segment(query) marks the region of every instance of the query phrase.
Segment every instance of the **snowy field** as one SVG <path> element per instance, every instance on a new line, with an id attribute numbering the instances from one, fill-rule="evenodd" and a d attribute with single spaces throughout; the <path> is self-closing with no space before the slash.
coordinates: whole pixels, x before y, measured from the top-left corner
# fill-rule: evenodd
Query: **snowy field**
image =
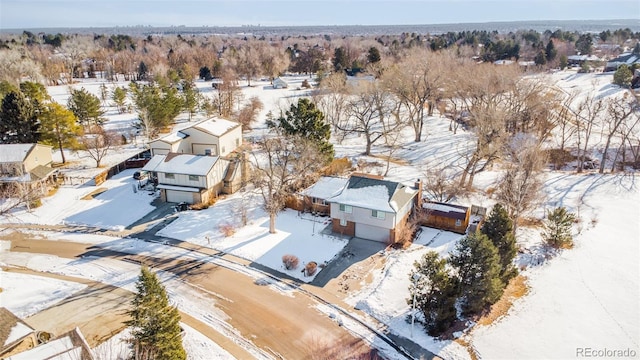
<path id="1" fill-rule="evenodd" d="M 640 320 L 640 266 L 638 262 L 640 234 L 640 192 L 635 174 L 572 174 L 571 163 L 567 169 L 546 172 L 545 190 L 548 199 L 533 215 L 540 218 L 552 206 L 565 206 L 582 220 L 575 227 L 575 248 L 561 252 L 552 260 L 537 262 L 540 245 L 539 229 L 519 228 L 518 243 L 526 251 L 518 256 L 518 264 L 529 266 L 523 273 L 528 278 L 529 294 L 516 301 L 507 315 L 491 325 L 474 327 L 467 339 L 482 359 L 576 358 L 577 348 L 635 349 L 640 355 L 638 324 Z M 178 218 L 158 234 L 234 254 L 304 281 L 312 281 L 298 270 L 285 271 L 281 259 L 284 254 L 297 255 L 301 264 L 315 261 L 320 265 L 329 261 L 346 245 L 346 241 L 322 232 L 328 224 L 327 218 L 316 218 L 288 210 L 277 215 L 276 234 L 268 234 L 268 218 L 262 209 L 259 195 L 250 192 L 225 197 L 207 210 L 177 213 Z M 406 302 L 412 263 L 430 249 L 446 257 L 461 235 L 424 228 L 420 237 L 408 250 L 387 252 L 384 270 L 373 274 L 373 280 L 347 299 L 348 303 L 386 324 L 391 332 L 414 340 L 427 349 L 447 359 L 468 359 L 468 350 L 453 341 L 440 341 L 427 336 L 417 323 L 413 330 L 405 318 L 412 313 Z M 131 224 L 152 210 L 153 196 L 146 192 L 133 192 L 132 170 L 126 170 L 97 187 L 90 184 L 62 186 L 54 196 L 44 199 L 41 207 L 30 212 L 22 211 L 0 221 L 40 224 L 80 224 L 118 230 Z M 411 130 L 406 132 L 406 140 L 394 155 L 403 161 L 390 164 L 389 179 L 411 184 L 428 171 L 435 169 L 456 173 L 461 167 L 459 156 L 474 138 L 460 128 L 455 136 L 448 131 L 449 120 L 431 117 L 425 125 L 426 136 L 422 143 L 414 143 Z M 6 243 L 1 241 L 0 264 L 22 266 L 36 270 L 92 279 L 132 290 L 138 270 L 136 265 L 104 259 L 67 260 L 48 256 L 7 252 Z M 22 317 L 35 313 L 81 289 L 82 285 L 25 275 L 2 273 L 0 303 Z M 309 91 L 296 89 L 306 77 L 284 77 L 291 85 L 289 89 L 272 89 L 267 81 L 252 81 L 252 88 L 241 83 L 245 101 L 256 95 L 265 104 L 254 131 L 245 135 L 249 138 L 263 134 L 265 116 L 270 110 L 275 114 Z M 550 81 L 565 92 L 579 91 L 577 101 L 590 92 L 599 97 L 620 96 L 620 89 L 611 86 L 611 74 L 577 74 L 572 70 L 550 75 Z M 205 314 L 225 315 L 216 310 L 215 303 L 167 274 L 160 274 L 173 299 L 187 313 L 217 329 L 221 325 L 210 320 Z M 66 233 L 40 233 L 43 237 L 97 244 L 115 250 L 140 254 L 160 252 L 167 256 L 178 250 L 137 240 Z M 337 156 L 374 163 L 357 170 L 380 174 L 385 172 L 386 163 L 382 158 L 361 156 L 364 147 L 362 138 L 352 137 L 335 146 Z M 225 359 L 231 356 L 195 330 L 187 329 L 185 343 L 190 359 Z M 495 201 L 482 192 L 494 185 L 501 169 L 495 168 L 477 175 L 474 182 L 477 192 L 457 201 L 490 207 Z M 66 154 L 73 166 L 66 172 L 79 177 L 91 177 L 100 172 L 86 155 L 79 152 Z M 136 114 L 118 114 L 113 107 L 107 106 L 107 126 L 129 133 Z M 106 163 L 116 163 L 141 149 L 142 141 L 134 136 L 134 143 L 110 155 Z M 69 93 L 66 86 L 47 88 L 55 100 L 64 104 Z M 599 159 L 603 138 L 597 128 L 590 142 L 593 146 L 592 157 Z M 99 96 L 101 80 L 93 80 L 75 84 Z M 214 95 L 209 82 L 198 81 L 196 85 L 206 97 Z M 379 144 L 373 147 L 374 155 L 386 156 L 389 150 Z M 245 207 L 249 222 L 244 227 L 240 221 L 241 206 Z M 238 270 L 259 279 L 262 274 L 240 266 Z M 106 190 L 91 200 L 81 200 L 98 188 Z M 223 226 L 231 226 L 236 232 L 226 237 L 220 232 Z M 177 128 L 189 125 L 186 115 L 179 115 Z M 558 139 L 551 139 L 547 145 L 556 148 Z M 292 291 L 273 286 L 274 291 Z M 60 160 L 59 153 L 54 152 L 54 160 Z M 127 85 L 106 83 L 108 87 Z M 202 114 L 191 121 L 205 119 Z"/>

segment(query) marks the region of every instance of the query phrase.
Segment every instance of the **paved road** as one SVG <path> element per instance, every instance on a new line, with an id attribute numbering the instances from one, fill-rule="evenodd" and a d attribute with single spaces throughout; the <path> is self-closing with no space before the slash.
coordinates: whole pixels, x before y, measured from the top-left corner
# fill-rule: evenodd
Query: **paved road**
<path id="1" fill-rule="evenodd" d="M 80 232 L 101 232 L 107 235 L 128 236 L 221 256 L 229 261 L 256 268 L 275 278 L 282 279 L 297 286 L 302 293 L 292 297 L 284 296 L 266 288 L 255 285 L 252 279 L 227 268 L 208 263 L 194 264 L 191 258 L 187 267 L 182 259 L 160 259 L 142 258 L 136 259 L 166 271 L 173 271 L 190 283 L 223 295 L 225 299 L 215 305 L 231 316 L 228 322 L 260 348 L 266 349 L 277 357 L 292 358 L 305 358 L 309 356 L 310 348 L 319 347 L 316 339 L 320 338 L 331 343 L 352 343 L 359 353 L 369 351 L 366 344 L 337 326 L 334 321 L 314 311 L 307 311 L 319 301 L 333 306 L 339 311 L 356 312 L 334 295 L 322 288 L 332 279 L 337 278 L 352 264 L 377 253 L 385 247 L 381 244 L 359 239 L 352 239 L 339 257 L 322 271 L 311 284 L 303 285 L 281 273 L 234 256 L 174 239 L 156 236 L 157 232 L 176 218 L 171 204 L 163 203 L 156 209 L 121 232 L 105 231 L 99 229 L 83 228 L 75 229 Z M 132 255 L 78 248 L 81 244 L 56 241 L 54 249 L 49 242 L 31 241 L 29 245 L 14 243 L 18 252 L 29 246 L 32 252 L 53 254 L 64 257 L 87 255 L 133 259 Z M 407 350 L 408 358 L 437 359 L 435 355 L 408 339 L 370 328 L 389 344 Z M 44 230 L 64 230 L 57 226 L 36 226 Z M 189 271 L 190 266 L 198 266 L 197 274 Z M 72 254 L 74 248 L 82 253 Z"/>

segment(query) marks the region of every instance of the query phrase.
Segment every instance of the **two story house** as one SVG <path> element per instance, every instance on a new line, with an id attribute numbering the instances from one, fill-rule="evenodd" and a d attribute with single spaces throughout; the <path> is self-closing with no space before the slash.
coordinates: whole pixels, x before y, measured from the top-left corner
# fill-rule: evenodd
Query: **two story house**
<path id="1" fill-rule="evenodd" d="M 383 242 L 393 242 L 396 237 L 396 230 L 407 221 L 420 192 L 419 188 L 410 187 L 397 182 L 385 180 L 381 177 L 365 174 L 354 174 L 348 180 L 346 184 L 338 194 L 328 199 L 331 208 L 330 213 L 332 220 L 332 230 L 337 233 Z"/>
<path id="2" fill-rule="evenodd" d="M 229 168 L 229 161 L 216 156 L 170 153 L 166 155 L 156 155 L 141 169 L 152 173 L 159 183 L 157 187 L 161 192 L 161 200 L 169 202 L 185 202 L 190 204 L 206 202 L 218 196 L 223 190 L 225 175 Z"/>
<path id="3" fill-rule="evenodd" d="M 149 142 L 152 155 L 165 155 L 169 153 L 179 153 L 199 155 L 226 156 L 242 145 L 242 128 L 240 124 L 232 121 L 218 118 L 211 118 L 192 125 L 163 137 Z"/>
<path id="4" fill-rule="evenodd" d="M 55 171 L 52 167 L 52 147 L 45 145 L 30 143 L 32 144 L 0 144 L 0 183 L 13 183 L 17 182 L 27 184 L 33 188 L 44 192 L 46 188 L 46 183 Z"/>

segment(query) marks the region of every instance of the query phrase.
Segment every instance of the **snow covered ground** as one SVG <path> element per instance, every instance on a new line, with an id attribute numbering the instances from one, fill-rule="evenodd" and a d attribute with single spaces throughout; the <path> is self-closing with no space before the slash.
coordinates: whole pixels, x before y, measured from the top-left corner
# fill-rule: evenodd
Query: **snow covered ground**
<path id="1" fill-rule="evenodd" d="M 535 261 L 540 239 L 537 228 L 520 228 L 517 242 L 529 252 L 520 255 L 519 264 L 530 265 L 523 273 L 528 278 L 529 294 L 517 301 L 506 316 L 489 326 L 475 328 L 470 336 L 473 347 L 482 358 L 575 358 L 577 348 L 633 349 L 640 353 L 638 324 L 640 320 L 639 289 L 640 192 L 635 174 L 596 175 L 588 173 L 577 175 L 564 171 L 548 172 L 545 190 L 549 198 L 533 216 L 542 217 L 545 210 L 555 206 L 566 206 L 580 217 L 574 249 L 561 252 L 557 257 L 539 264 Z M 207 210 L 181 212 L 175 221 L 161 231 L 160 235 L 179 239 L 237 255 L 305 281 L 314 279 L 283 268 L 281 258 L 285 253 L 299 256 L 301 265 L 313 260 L 320 265 L 329 260 L 346 245 L 345 241 L 322 232 L 328 224 L 326 218 L 301 217 L 294 210 L 279 213 L 276 234 L 268 234 L 268 218 L 261 208 L 261 198 L 256 194 L 249 192 L 226 197 Z M 424 228 L 420 238 L 408 250 L 387 252 L 385 267 L 359 292 L 350 295 L 347 302 L 385 323 L 391 332 L 409 338 L 446 359 L 468 359 L 468 351 L 456 342 L 437 340 L 427 336 L 417 324 L 413 330 L 405 318 L 412 313 L 406 302 L 412 263 L 430 249 L 446 257 L 461 235 Z M 126 170 L 98 187 L 90 185 L 66 185 L 31 212 L 19 212 L 4 221 L 43 224 L 83 224 L 118 230 L 126 227 L 153 209 L 150 204 L 154 197 L 146 192 L 133 192 L 132 170 Z M 410 130 L 402 147 L 393 155 L 405 162 L 391 164 L 388 178 L 410 184 L 430 170 L 460 171 L 459 155 L 473 138 L 460 128 L 455 136 L 448 129 L 449 121 L 432 116 L 425 125 L 426 141 L 414 144 Z M 135 265 L 103 259 L 85 259 L 73 261 L 57 258 L 6 252 L 6 243 L 0 242 L 0 263 L 24 266 L 37 270 L 88 278 L 131 289 L 137 273 Z M 0 303 L 22 316 L 34 313 L 78 290 L 81 285 L 24 275 L 2 273 Z M 250 137 L 264 131 L 264 119 L 269 110 L 275 114 L 309 91 L 296 89 L 306 77 L 285 77 L 292 86 L 288 89 L 272 89 L 267 81 L 252 82 L 252 87 L 242 86 L 245 100 L 257 95 L 265 105 Z M 581 90 L 580 98 L 591 90 L 598 96 L 617 96 L 621 91 L 610 85 L 611 75 L 585 74 L 566 71 L 551 75 L 551 81 L 567 92 Z M 123 251 L 139 253 L 163 251 L 168 255 L 177 250 L 132 239 L 117 239 L 105 236 L 62 233 L 41 233 L 48 238 L 96 243 Z M 204 299 L 165 274 L 162 280 L 181 291 L 170 291 L 170 295 L 186 312 L 216 328 L 206 315 L 217 311 L 211 299 Z M 359 170 L 382 174 L 387 163 L 379 158 L 359 155 L 364 149 L 362 138 L 349 138 L 335 146 L 337 155 L 379 164 L 369 165 Z M 229 358 L 227 354 L 194 330 L 187 329 L 185 340 L 190 359 Z M 495 200 L 486 197 L 482 191 L 494 185 L 500 170 L 497 168 L 477 175 L 474 183 L 479 192 L 459 201 L 490 207 Z M 73 164 L 69 172 L 91 178 L 101 171 L 83 153 L 68 153 L 68 158 Z M 128 132 L 136 114 L 117 114 L 113 108 L 107 108 L 108 125 Z M 140 151 L 140 140 L 109 156 L 108 163 L 123 161 L 127 153 Z M 68 87 L 49 87 L 49 92 L 58 102 L 66 103 Z M 89 80 L 78 84 L 98 96 L 100 80 Z M 197 81 L 197 85 L 206 96 L 214 95 L 209 82 Z M 593 136 L 593 157 L 598 157 L 602 136 Z M 242 226 L 239 216 L 241 205 L 247 209 L 248 225 Z M 107 189 L 92 200 L 80 200 L 98 188 Z M 389 150 L 379 144 L 373 147 L 373 154 L 386 155 Z M 225 237 L 220 230 L 224 226 L 232 226 L 236 233 Z M 186 116 L 180 115 L 178 127 L 188 125 Z M 262 277 L 246 268 L 238 268 L 251 276 Z"/>

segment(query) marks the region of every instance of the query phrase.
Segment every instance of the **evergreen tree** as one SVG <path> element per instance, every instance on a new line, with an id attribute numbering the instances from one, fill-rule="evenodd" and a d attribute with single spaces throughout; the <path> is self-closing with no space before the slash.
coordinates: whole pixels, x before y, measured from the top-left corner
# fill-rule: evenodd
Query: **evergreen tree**
<path id="1" fill-rule="evenodd" d="M 376 63 L 380 61 L 381 59 L 380 53 L 377 47 L 373 46 L 368 50 L 367 61 L 370 63 Z"/>
<path id="2" fill-rule="evenodd" d="M 334 50 L 334 55 L 333 62 L 334 70 L 337 72 L 341 71 L 349 67 L 349 60 L 346 51 L 343 47 L 339 47 Z"/>
<path id="3" fill-rule="evenodd" d="M 101 108 L 100 103 L 100 99 L 86 90 L 85 88 L 72 90 L 71 95 L 68 101 L 68 107 L 75 115 L 82 126 L 101 125 L 105 119 L 103 118 L 104 112 Z"/>
<path id="4" fill-rule="evenodd" d="M 11 91 L 3 98 L 0 113 L 0 143 L 10 144 L 27 143 L 35 143 L 40 139 L 39 128 L 39 123 L 32 105 L 24 96 L 20 91 Z"/>
<path id="5" fill-rule="evenodd" d="M 576 50 L 578 50 L 579 51 L 581 55 L 590 55 L 593 49 L 593 40 L 591 34 L 585 33 L 586 34 L 581 34 L 575 43 Z"/>
<path id="6" fill-rule="evenodd" d="M 633 54 L 640 55 L 640 41 L 638 42 L 637 42 L 632 51 Z"/>
<path id="7" fill-rule="evenodd" d="M 568 65 L 568 61 L 567 56 L 563 54 L 563 55 L 560 56 L 559 62 L 559 66 L 562 70 L 566 69 Z"/>
<path id="8" fill-rule="evenodd" d="M 202 67 L 201 67 L 199 71 L 199 78 L 204 80 L 207 81 L 212 79 L 212 77 L 211 70 L 206 66 Z"/>
<path id="9" fill-rule="evenodd" d="M 267 120 L 267 126 L 271 128 L 277 128 L 283 130 L 286 135 L 297 135 L 310 140 L 317 144 L 319 150 L 326 158 L 327 162 L 332 161 L 334 154 L 333 146 L 329 141 L 331 133 L 331 126 L 325 120 L 324 114 L 308 98 L 300 98 L 297 104 L 292 104 L 289 110 L 286 111 L 285 116 L 277 119 L 277 123 L 273 121 Z"/>
<path id="10" fill-rule="evenodd" d="M 500 258 L 497 250 L 486 235 L 479 232 L 469 234 L 460 240 L 450 258 L 450 262 L 457 271 L 460 281 L 460 285 L 462 300 L 462 310 L 464 315 L 478 314 L 487 306 L 496 302 L 501 296 L 505 286 L 500 277 Z"/>
<path id="11" fill-rule="evenodd" d="M 124 323 L 132 328 L 132 336 L 131 341 L 134 354 L 131 355 L 135 359 L 162 359 L 181 360 L 186 359 L 186 353 L 182 345 L 180 322 L 180 315 L 176 307 L 170 306 L 165 288 L 160 282 L 156 275 L 147 268 L 143 266 L 136 285 L 136 294 L 132 302 L 132 308 L 127 314 L 132 318 Z"/>
<path id="12" fill-rule="evenodd" d="M 507 284 L 509 280 L 517 275 L 517 270 L 513 263 L 515 257 L 517 252 L 515 237 L 513 233 L 513 224 L 506 210 L 500 204 L 496 204 L 482 226 L 481 232 L 489 238 L 498 251 L 501 266 L 500 277 L 503 282 Z"/>
<path id="13" fill-rule="evenodd" d="M 196 113 L 198 106 L 200 102 L 200 94 L 195 85 L 192 81 L 184 81 L 183 86 L 182 92 L 183 98 L 184 110 L 188 112 L 189 116 L 189 121 L 191 121 L 192 115 Z"/>
<path id="14" fill-rule="evenodd" d="M 545 53 L 547 62 L 548 61 L 549 62 L 553 61 L 556 57 L 557 55 L 557 51 L 555 48 L 553 41 L 550 39 L 546 46 Z"/>
<path id="15" fill-rule="evenodd" d="M 547 217 L 544 223 L 544 229 L 542 235 L 543 240 L 550 246 L 556 248 L 568 248 L 573 245 L 572 226 L 576 218 L 574 214 L 568 212 L 566 208 L 562 207 L 558 207 L 547 213 Z"/>
<path id="16" fill-rule="evenodd" d="M 157 131 L 162 128 L 170 125 L 183 108 L 183 102 L 182 98 L 175 87 L 168 85 L 156 84 L 140 85 L 132 82 L 130 85 L 133 101 L 139 114 L 140 122 L 138 126 L 146 131 L 148 137 L 150 138 L 156 135 Z"/>
<path id="17" fill-rule="evenodd" d="M 534 61 L 536 65 L 544 65 L 547 63 L 547 59 L 546 55 L 544 51 L 540 50 L 534 58 Z"/>
<path id="18" fill-rule="evenodd" d="M 414 306 L 421 311 L 425 319 L 424 326 L 430 336 L 438 336 L 450 328 L 457 319 L 457 312 L 455 306 L 459 292 L 459 280 L 454 276 L 450 275 L 446 268 L 446 260 L 439 257 L 436 252 L 430 251 L 425 254 L 420 261 L 414 263 L 414 269 L 411 274 L 412 285 L 410 288 L 410 297 L 406 300 L 410 306 Z M 415 297 L 416 304 L 412 304 Z"/>
<path id="19" fill-rule="evenodd" d="M 141 61 L 138 67 L 138 80 L 143 80 L 141 81 L 147 80 L 148 70 L 148 69 L 146 65 L 143 61 Z"/>
<path id="20" fill-rule="evenodd" d="M 631 70 L 627 64 L 621 64 L 615 72 L 613 76 L 613 84 L 623 87 L 630 87 L 633 78 L 633 74 Z"/>
<path id="21" fill-rule="evenodd" d="M 0 99 L 4 99 L 5 96 L 10 92 L 17 92 L 20 90 L 15 85 L 5 80 L 1 80 L 3 81 L 0 81 Z"/>
<path id="22" fill-rule="evenodd" d="M 41 140 L 44 144 L 59 148 L 62 158 L 62 164 L 66 163 L 63 148 L 75 148 L 77 145 L 77 136 L 81 134 L 81 128 L 77 125 L 75 115 L 69 110 L 58 103 L 52 102 L 45 105 L 40 118 L 41 124 L 41 131 L 42 135 Z"/>
<path id="23" fill-rule="evenodd" d="M 121 113 L 125 112 L 126 108 L 126 103 L 127 89 L 126 89 L 122 87 L 117 87 L 113 90 L 112 99 L 117 108 L 119 113 Z"/>

